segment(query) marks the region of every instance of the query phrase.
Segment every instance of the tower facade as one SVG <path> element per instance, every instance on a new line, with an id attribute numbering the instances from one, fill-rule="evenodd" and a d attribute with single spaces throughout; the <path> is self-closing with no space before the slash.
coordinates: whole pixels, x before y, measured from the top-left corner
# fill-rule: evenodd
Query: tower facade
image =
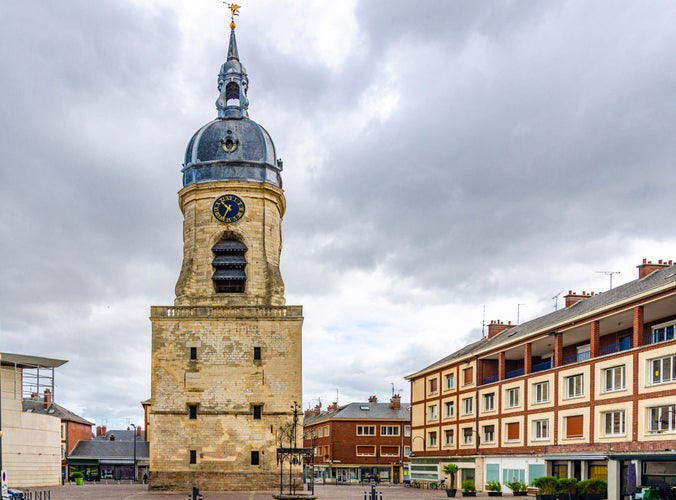
<path id="1" fill-rule="evenodd" d="M 150 487 L 154 489 L 188 489 L 194 485 L 209 491 L 269 489 L 278 483 L 279 470 L 276 462 L 277 432 L 293 420 L 293 403 L 302 398 L 302 307 L 285 305 L 284 286 L 279 267 L 282 242 L 281 225 L 286 203 L 282 188 L 282 161 L 277 160 L 273 141 L 265 129 L 248 117 L 248 76 L 239 58 L 233 21 L 231 28 L 227 59 L 218 76 L 217 118 L 200 128 L 188 142 L 183 169 L 183 187 L 179 193 L 179 203 L 183 216 L 183 263 L 176 286 L 174 306 L 151 306 L 152 338 L 150 434 Z"/>

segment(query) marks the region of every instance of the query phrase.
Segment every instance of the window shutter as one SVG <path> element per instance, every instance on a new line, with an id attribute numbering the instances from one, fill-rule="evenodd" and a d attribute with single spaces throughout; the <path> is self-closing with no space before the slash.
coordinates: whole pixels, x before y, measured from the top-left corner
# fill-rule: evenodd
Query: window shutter
<path id="1" fill-rule="evenodd" d="M 520 431 L 520 425 L 517 421 L 513 423 L 508 423 L 507 426 L 507 440 L 518 440 L 520 436 L 519 429 Z"/>
<path id="2" fill-rule="evenodd" d="M 577 415 L 573 416 L 566 417 L 566 437 L 582 437 L 584 434 L 583 430 L 583 426 L 584 420 L 582 415 Z"/>

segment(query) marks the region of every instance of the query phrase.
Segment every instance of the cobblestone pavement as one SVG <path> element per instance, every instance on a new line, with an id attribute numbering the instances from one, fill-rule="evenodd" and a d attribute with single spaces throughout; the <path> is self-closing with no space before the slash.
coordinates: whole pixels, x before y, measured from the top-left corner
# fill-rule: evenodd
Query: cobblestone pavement
<path id="1" fill-rule="evenodd" d="M 138 500 L 142 499 L 155 500 L 187 500 L 190 492 L 173 493 L 149 491 L 145 485 L 137 484 L 112 484 L 86 483 L 81 486 L 69 485 L 48 488 L 23 490 L 32 494 L 26 498 L 33 500 L 41 500 L 40 494 L 45 491 L 49 491 L 49 496 L 43 495 L 42 500 L 125 500 L 129 499 Z M 315 485 L 315 494 L 319 500 L 364 500 L 364 493 L 371 490 L 368 485 Z M 382 500 L 442 499 L 447 498 L 444 491 L 409 488 L 398 485 L 381 485 L 377 490 L 382 493 Z M 265 492 L 201 492 L 204 500 L 271 500 L 273 494 L 279 491 L 269 491 Z M 487 497 L 486 493 L 478 492 L 477 497 Z M 463 497 L 459 491 L 457 497 Z"/>

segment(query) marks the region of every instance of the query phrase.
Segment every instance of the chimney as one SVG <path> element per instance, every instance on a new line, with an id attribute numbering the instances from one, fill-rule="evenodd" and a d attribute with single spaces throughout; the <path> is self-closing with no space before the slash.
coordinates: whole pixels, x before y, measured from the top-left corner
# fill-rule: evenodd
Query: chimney
<path id="1" fill-rule="evenodd" d="M 637 266 L 639 272 L 638 279 L 642 279 L 656 271 L 673 265 L 673 261 L 671 260 L 668 261 L 660 259 L 657 263 L 653 263 L 644 258 L 641 265 Z"/>
<path id="2" fill-rule="evenodd" d="M 394 394 L 391 399 L 391 404 L 392 408 L 397 410 L 401 408 L 401 396 L 398 394 Z"/>
<path id="3" fill-rule="evenodd" d="M 101 429 L 101 435 L 102 437 L 106 437 L 107 435 L 107 428 L 106 426 L 102 426 Z"/>
<path id="4" fill-rule="evenodd" d="M 331 403 L 333 404 L 328 405 L 327 410 L 328 411 L 336 411 L 338 408 L 338 403 L 336 402 Z"/>
<path id="5" fill-rule="evenodd" d="M 369 397 L 368 402 L 373 403 L 377 403 L 378 400 L 376 395 L 373 395 Z"/>
<path id="6" fill-rule="evenodd" d="M 140 426 L 137 426 L 136 429 L 136 433 L 137 437 L 141 437 L 141 434 L 142 430 Z"/>
<path id="7" fill-rule="evenodd" d="M 492 320 L 488 325 L 488 338 L 491 338 L 503 331 L 507 329 L 512 327 L 511 322 L 505 323 L 499 320 Z"/>
<path id="8" fill-rule="evenodd" d="M 588 293 L 584 290 L 580 295 L 576 292 L 569 290 L 568 294 L 564 296 L 565 302 L 565 307 L 567 308 L 591 296 L 596 294 L 593 292 Z"/>
<path id="9" fill-rule="evenodd" d="M 321 411 L 321 405 L 319 404 L 315 406 L 314 411 L 314 415 L 316 416 L 320 415 Z"/>
<path id="10" fill-rule="evenodd" d="M 47 389 L 44 390 L 44 408 L 45 410 L 49 408 L 50 407 L 52 403 L 51 390 L 47 388 Z"/>

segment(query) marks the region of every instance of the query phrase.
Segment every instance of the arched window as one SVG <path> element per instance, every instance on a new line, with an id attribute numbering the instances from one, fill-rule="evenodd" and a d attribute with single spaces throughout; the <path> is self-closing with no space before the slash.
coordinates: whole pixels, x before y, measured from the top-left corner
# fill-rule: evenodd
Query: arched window
<path id="1" fill-rule="evenodd" d="M 216 293 L 241 293 L 245 292 L 246 278 L 245 268 L 247 263 L 245 255 L 248 246 L 237 240 L 228 238 L 224 236 L 212 249 L 214 256 L 212 263 L 214 270 L 212 279 Z"/>
<path id="2" fill-rule="evenodd" d="M 226 106 L 240 106 L 240 92 L 239 85 L 234 82 L 229 82 L 226 86 Z"/>

